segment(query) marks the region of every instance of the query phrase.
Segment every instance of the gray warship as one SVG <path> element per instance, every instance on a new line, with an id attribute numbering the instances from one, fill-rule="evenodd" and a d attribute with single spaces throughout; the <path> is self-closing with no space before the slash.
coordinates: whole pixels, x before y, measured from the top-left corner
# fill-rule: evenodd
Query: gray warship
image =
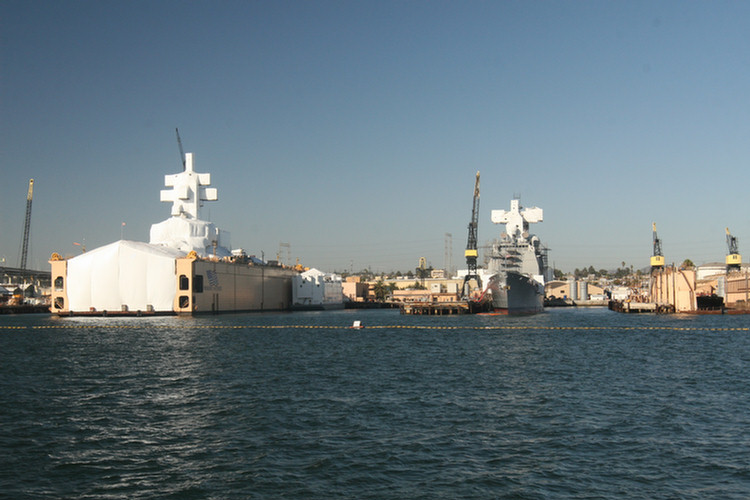
<path id="1" fill-rule="evenodd" d="M 543 209 L 536 207 L 522 208 L 519 199 L 515 198 L 511 202 L 510 210 L 492 210 L 491 219 L 494 224 L 505 224 L 505 229 L 499 240 L 494 240 L 487 268 L 490 277 L 487 289 L 492 293 L 492 307 L 495 313 L 512 315 L 533 314 L 544 311 L 544 294 L 547 254 L 547 250 L 537 236 L 528 234 L 529 224 L 543 222 Z"/>

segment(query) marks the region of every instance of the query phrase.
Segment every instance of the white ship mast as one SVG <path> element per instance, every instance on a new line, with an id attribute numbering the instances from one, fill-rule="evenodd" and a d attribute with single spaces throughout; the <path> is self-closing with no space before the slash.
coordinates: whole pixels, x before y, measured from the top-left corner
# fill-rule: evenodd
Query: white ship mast
<path id="1" fill-rule="evenodd" d="M 217 228 L 212 222 L 200 219 L 200 209 L 203 201 L 216 201 L 218 197 L 216 188 L 210 188 L 211 178 L 210 173 L 197 173 L 194 169 L 192 152 L 185 154 L 185 170 L 177 174 L 165 175 L 165 186 L 172 189 L 160 190 L 160 201 L 172 203 L 171 217 L 163 222 L 152 225 L 150 233 L 150 244 L 164 245 L 185 252 L 195 251 L 201 257 L 212 255 L 218 257 L 230 256 L 230 234 Z"/>
<path id="2" fill-rule="evenodd" d="M 171 215 L 175 217 L 183 217 L 195 220 L 200 220 L 200 209 L 202 201 L 214 201 L 218 199 L 217 189 L 206 187 L 211 185 L 210 173 L 195 173 L 193 165 L 193 154 L 188 152 L 185 156 L 185 170 L 178 174 L 165 175 L 165 186 L 173 189 L 160 190 L 160 201 L 173 203 Z"/>
<path id="3" fill-rule="evenodd" d="M 537 207 L 525 208 L 521 208 L 519 199 L 512 199 L 510 210 L 492 210 L 491 215 L 492 222 L 496 224 L 506 224 L 506 230 L 505 232 L 510 239 L 515 240 L 528 238 L 529 223 L 537 223 L 543 221 L 543 209 Z"/>

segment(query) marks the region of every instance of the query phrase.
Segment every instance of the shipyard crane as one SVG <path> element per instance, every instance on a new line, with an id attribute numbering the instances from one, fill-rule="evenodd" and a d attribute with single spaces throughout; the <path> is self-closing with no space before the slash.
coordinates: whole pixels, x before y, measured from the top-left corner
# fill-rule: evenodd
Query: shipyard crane
<path id="1" fill-rule="evenodd" d="M 665 258 L 664 258 L 661 246 L 661 240 L 657 237 L 656 225 L 654 222 L 652 225 L 653 237 L 653 251 L 652 256 L 650 260 L 652 270 L 663 269 L 665 264 Z"/>
<path id="2" fill-rule="evenodd" d="M 176 134 L 178 146 L 180 154 L 180 160 L 183 167 L 183 171 L 185 171 L 186 167 L 186 162 L 182 144 L 181 141 L 178 128 L 176 128 Z"/>
<path id="3" fill-rule="evenodd" d="M 467 284 L 473 277 L 481 289 L 481 280 L 477 272 L 477 266 L 478 252 L 477 248 L 478 232 L 479 203 L 480 197 L 480 172 L 478 171 L 476 175 L 473 197 L 472 216 L 470 224 L 468 226 L 468 238 L 465 253 L 468 271 L 464 279 L 462 291 L 464 297 L 468 296 Z"/>
<path id="4" fill-rule="evenodd" d="M 726 228 L 726 238 L 728 250 L 728 253 L 726 257 L 726 268 L 727 272 L 736 271 L 741 271 L 741 255 L 739 254 L 738 247 L 737 238 L 731 234 L 728 228 Z"/>
<path id="5" fill-rule="evenodd" d="M 33 194 L 33 188 L 34 180 L 30 178 L 27 199 L 24 230 L 22 245 L 21 256 L 20 269 L 25 270 L 27 265 L 28 249 L 29 238 L 30 232 L 31 214 Z"/>

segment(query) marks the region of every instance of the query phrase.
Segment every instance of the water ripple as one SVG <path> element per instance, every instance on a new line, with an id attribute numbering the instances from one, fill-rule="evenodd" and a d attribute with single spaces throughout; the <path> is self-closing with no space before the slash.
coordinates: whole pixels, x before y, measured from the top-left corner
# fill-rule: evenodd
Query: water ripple
<path id="1" fill-rule="evenodd" d="M 403 317 L 391 311 L 345 311 L 303 314 L 233 315 L 205 318 L 76 319 L 2 318 L 17 328 L 0 331 L 0 492 L 10 498 L 130 499 L 135 498 L 484 498 L 545 499 L 574 498 L 737 499 L 750 497 L 750 399 L 746 369 L 750 360 L 750 334 L 742 329 L 747 324 L 743 317 L 626 316 L 599 310 L 566 310 L 525 318 L 469 317 Z M 346 328 L 356 319 L 381 328 L 357 330 Z M 304 330 L 301 325 L 334 327 Z M 476 329 L 501 324 L 505 329 Z"/>

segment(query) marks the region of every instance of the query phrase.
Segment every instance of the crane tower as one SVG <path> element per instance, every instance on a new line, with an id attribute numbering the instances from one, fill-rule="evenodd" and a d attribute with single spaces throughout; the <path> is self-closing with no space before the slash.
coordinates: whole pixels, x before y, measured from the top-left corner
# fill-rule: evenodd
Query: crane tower
<path id="1" fill-rule="evenodd" d="M 24 270 L 26 269 L 28 253 L 28 246 L 30 230 L 31 214 L 33 194 L 33 188 L 34 180 L 30 178 L 27 199 L 24 230 L 22 245 L 20 269 Z"/>
<path id="2" fill-rule="evenodd" d="M 21 260 L 20 269 L 25 270 L 27 265 L 28 251 L 28 247 L 30 232 L 31 215 L 33 195 L 33 188 L 34 180 L 30 178 L 27 196 L 26 212 L 25 217 L 23 240 L 22 243 Z"/>
<path id="3" fill-rule="evenodd" d="M 650 260 L 651 266 L 652 271 L 658 269 L 664 268 L 665 262 L 661 246 L 661 240 L 657 237 L 656 224 L 654 223 L 652 224 L 653 238 L 653 251 L 652 256 Z"/>
<path id="4" fill-rule="evenodd" d="M 468 271 L 464 279 L 463 288 L 463 295 L 468 296 L 467 284 L 472 278 L 476 280 L 477 284 L 481 287 L 481 281 L 478 275 L 477 271 L 478 249 L 477 251 L 478 229 L 479 206 L 480 194 L 480 172 L 478 171 L 476 175 L 473 197 L 472 216 L 471 221 L 468 226 L 468 238 L 465 253 Z"/>

